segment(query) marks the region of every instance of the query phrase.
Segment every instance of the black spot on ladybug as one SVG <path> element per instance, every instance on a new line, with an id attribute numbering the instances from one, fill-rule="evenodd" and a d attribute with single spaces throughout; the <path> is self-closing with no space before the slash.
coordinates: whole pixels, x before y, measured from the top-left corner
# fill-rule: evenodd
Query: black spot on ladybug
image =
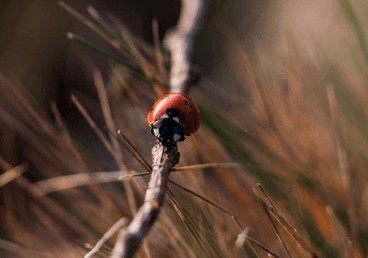
<path id="1" fill-rule="evenodd" d="M 198 122 L 197 119 L 194 119 L 194 125 L 197 125 Z"/>
<path id="2" fill-rule="evenodd" d="M 192 104 L 187 100 L 185 100 L 185 104 L 188 108 L 192 108 Z"/>

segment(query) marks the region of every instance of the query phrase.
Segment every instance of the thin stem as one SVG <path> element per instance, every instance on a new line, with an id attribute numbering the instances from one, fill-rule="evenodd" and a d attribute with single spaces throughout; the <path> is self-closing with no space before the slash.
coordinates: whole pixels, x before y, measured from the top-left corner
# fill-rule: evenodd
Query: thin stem
<path id="1" fill-rule="evenodd" d="M 240 230 L 241 232 L 243 229 L 243 228 L 238 220 L 235 215 L 228 210 L 216 203 L 197 193 L 175 182 L 176 181 L 169 180 L 169 182 L 180 189 L 185 191 L 206 202 L 210 204 L 227 214 L 231 216 L 232 220 L 233 219 Z"/>
<path id="2" fill-rule="evenodd" d="M 191 58 L 193 50 L 193 44 L 194 38 L 202 22 L 206 7 L 206 0 L 181 0 L 181 12 L 179 22 L 173 30 L 166 34 L 164 41 L 164 46 L 170 51 L 171 55 L 170 84 L 170 92 L 177 92 L 188 93 L 193 69 L 191 69 Z"/>
<path id="3" fill-rule="evenodd" d="M 95 245 L 84 257 L 84 258 L 88 258 L 92 257 L 95 253 L 97 253 L 106 241 L 107 241 L 119 230 L 127 223 L 127 219 L 125 218 L 121 218 L 107 231 L 106 231 L 102 237 Z"/>
<path id="4" fill-rule="evenodd" d="M 152 150 L 153 164 L 151 178 L 147 189 L 145 195 L 144 203 L 137 212 L 127 228 L 119 236 L 111 257 L 115 258 L 122 257 L 132 257 L 138 249 L 143 239 L 149 232 L 159 214 L 165 195 L 170 172 L 173 166 L 177 164 L 179 156 L 176 146 L 172 146 L 171 148 L 166 148 L 160 145 L 156 145 Z"/>

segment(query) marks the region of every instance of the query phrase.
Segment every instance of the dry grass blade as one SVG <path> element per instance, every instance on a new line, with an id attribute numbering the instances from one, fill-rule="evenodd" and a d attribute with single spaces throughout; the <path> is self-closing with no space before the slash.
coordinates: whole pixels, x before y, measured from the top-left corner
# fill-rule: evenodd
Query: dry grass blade
<path id="1" fill-rule="evenodd" d="M 291 258 L 292 257 L 288 248 L 286 244 L 283 240 L 279 231 L 279 230 L 272 217 L 269 210 L 268 211 L 267 204 L 262 200 L 261 199 L 262 205 L 263 207 L 267 215 L 267 216 L 271 223 L 273 227 L 273 229 L 277 237 L 287 254 L 289 258 Z"/>
<path id="2" fill-rule="evenodd" d="M 35 183 L 42 191 L 43 195 L 46 195 L 51 193 L 65 190 L 77 187 L 84 186 L 92 184 L 109 183 L 116 182 L 123 180 L 130 179 L 134 177 L 147 176 L 151 174 L 150 172 L 123 171 L 98 171 L 100 172 L 77 173 L 77 174 L 55 177 L 42 180 Z M 208 164 L 202 164 L 187 166 L 177 167 L 173 168 L 172 172 L 182 172 L 188 170 L 191 172 L 196 169 L 215 168 L 238 168 L 240 167 L 238 163 L 212 163 Z M 202 196 L 198 198 L 202 198 L 205 202 L 207 198 Z M 176 183 L 170 180 L 170 183 Z M 211 203 L 210 199 L 207 201 Z M 178 187 L 182 187 L 180 184 Z M 185 188 L 187 190 L 191 192 L 190 190 Z"/>
<path id="3" fill-rule="evenodd" d="M 103 18 L 95 8 L 89 5 L 88 7 L 87 5 L 87 11 L 98 24 L 114 39 L 117 39 L 120 45 L 119 46 L 119 50 L 123 53 L 131 57 L 134 57 L 131 51 L 131 49 L 126 41 L 126 39 L 120 35 L 118 31 L 107 21 Z"/>
<path id="4" fill-rule="evenodd" d="M 121 50 L 127 51 L 125 52 L 130 55 L 130 50 L 124 39 L 120 37 L 119 33 L 115 30 L 115 28 L 108 23 L 99 13 L 93 6 L 89 5 L 88 7 L 87 5 L 87 11 L 92 18 L 107 32 L 114 38 L 117 39 L 119 39 Z"/>
<path id="5" fill-rule="evenodd" d="M 122 38 L 125 40 L 129 47 L 129 49 L 145 75 L 152 83 L 154 87 L 158 88 L 162 88 L 162 87 L 165 83 L 155 69 L 140 51 L 137 47 L 137 43 L 136 45 L 135 42 L 133 35 L 126 29 L 124 25 L 119 22 L 116 18 L 113 17 L 111 18 L 114 24 L 118 29 L 120 33 Z"/>
<path id="6" fill-rule="evenodd" d="M 84 228 L 80 226 L 78 222 L 72 217 L 70 217 L 68 213 L 56 202 L 53 199 L 49 198 L 43 194 L 42 189 L 25 178 L 23 177 L 19 177 L 14 180 L 18 185 L 36 199 L 39 204 L 44 207 L 52 214 L 55 219 L 59 219 L 61 224 L 72 232 L 78 236 L 82 238 L 84 236 L 88 235 L 88 231 Z M 6 162 L 0 163 L 0 168 L 9 170 L 11 168 L 10 164 Z"/>
<path id="7" fill-rule="evenodd" d="M 115 131 L 116 126 L 115 125 L 108 98 L 105 85 L 104 84 L 101 73 L 95 68 L 93 70 L 93 76 L 96 88 L 100 102 L 100 106 L 102 111 L 105 122 L 109 131 Z M 113 156 L 117 163 L 122 173 L 128 170 L 125 165 L 123 161 L 123 155 L 120 146 L 118 142 L 114 140 L 114 135 L 110 134 L 110 141 L 112 148 Z M 129 183 L 123 181 L 124 188 L 127 196 L 130 208 L 133 214 L 137 212 L 137 208 L 132 187 Z"/>
<path id="8" fill-rule="evenodd" d="M 127 169 L 123 161 L 123 156 L 119 144 L 113 140 L 113 138 L 110 134 L 111 142 L 108 141 L 102 132 L 97 126 L 91 117 L 75 96 L 71 94 L 71 99 L 73 103 L 77 108 L 89 125 L 93 130 L 105 147 L 110 153 L 114 158 L 120 169 L 120 172 L 124 173 Z M 107 95 L 101 74 L 95 69 L 93 74 L 95 82 L 96 87 L 100 101 L 101 107 L 105 121 L 109 129 L 115 130 L 115 124 L 112 115 L 108 100 Z M 131 185 L 123 181 L 124 187 L 128 200 L 129 205 L 132 213 L 134 214 L 137 209 Z"/>
<path id="9" fill-rule="evenodd" d="M 114 38 L 119 42 L 119 49 L 124 55 L 128 55 L 130 58 L 134 60 L 134 63 L 138 63 L 140 67 L 145 75 L 154 86 L 156 88 L 161 88 L 164 83 L 164 81 L 161 77 L 156 71 L 154 67 L 148 61 L 140 51 L 136 43 L 139 43 L 130 32 L 126 29 L 124 25 L 119 22 L 115 17 L 111 16 L 110 18 L 113 23 L 113 25 L 99 14 L 97 10 L 91 6 L 88 6 L 87 9 L 88 12 L 101 27 L 111 35 L 113 40 L 110 44 L 114 45 Z M 108 36 L 109 43 L 112 39 Z"/>
<path id="10" fill-rule="evenodd" d="M 117 133 L 120 138 L 124 140 L 123 144 L 125 145 L 125 146 L 130 152 L 136 160 L 140 162 L 143 167 L 149 171 L 148 174 L 152 170 L 152 166 L 147 162 L 141 154 L 131 142 L 121 131 L 119 129 Z M 119 141 L 118 137 L 117 140 Z"/>
<path id="11" fill-rule="evenodd" d="M 343 257 L 362 258 L 363 256 L 356 251 L 358 250 L 354 247 L 353 242 L 349 237 L 346 231 L 333 210 L 332 207 L 328 206 L 327 205 L 326 210 L 327 212 L 331 218 L 335 226 L 337 233 L 339 239 L 340 237 L 340 243 L 342 243 L 342 245 L 338 247 L 342 256 Z"/>
<path id="12" fill-rule="evenodd" d="M 66 35 L 67 38 L 73 41 L 74 41 L 82 46 L 100 54 L 107 59 L 112 61 L 126 68 L 136 76 L 144 81 L 149 82 L 145 76 L 144 75 L 140 68 L 137 67 L 132 61 L 127 59 L 128 58 L 122 58 L 118 57 L 107 51 L 101 48 L 89 41 L 79 36 L 74 34 L 75 33 L 68 32 Z"/>
<path id="13" fill-rule="evenodd" d="M 233 219 L 235 223 L 242 232 L 238 236 L 236 243 L 237 246 L 242 246 L 244 241 L 242 240 L 246 240 L 252 244 L 257 246 L 265 251 L 269 254 L 275 257 L 280 257 L 277 255 L 264 245 L 258 241 L 248 236 L 248 230 L 243 228 L 240 223 L 236 216 L 231 212 L 218 204 L 202 196 L 197 193 L 190 190 L 189 189 L 182 186 L 171 180 L 169 182 L 179 188 L 210 204 L 227 214 Z M 286 249 L 288 253 L 289 254 L 288 250 Z"/>
<path id="14" fill-rule="evenodd" d="M 116 182 L 121 179 L 121 171 L 111 171 L 107 172 L 82 173 L 70 175 L 50 178 L 34 183 L 42 190 L 43 196 L 51 193 L 69 189 L 82 186 L 99 183 L 105 183 Z"/>
<path id="15" fill-rule="evenodd" d="M 260 184 L 258 184 L 258 186 L 266 197 L 267 201 L 268 200 L 269 204 L 268 205 L 265 201 L 261 201 L 264 203 L 264 208 L 268 210 L 268 212 L 274 216 L 275 218 L 285 230 L 289 233 L 299 246 L 309 253 L 311 257 L 317 258 L 318 256 L 313 249 L 309 247 L 309 246 L 302 238 L 299 234 L 297 230 L 292 226 L 290 224 L 280 213 L 273 203 L 272 200 Z"/>
<path id="16" fill-rule="evenodd" d="M 338 116 L 338 110 L 336 98 L 333 88 L 330 85 L 327 89 L 327 97 L 329 108 L 331 119 L 333 125 L 337 136 L 335 137 L 337 138 L 336 142 L 337 152 L 339 164 L 341 178 L 343 189 L 349 196 L 351 200 L 350 187 L 351 187 L 350 176 L 350 167 L 345 140 L 344 135 Z M 349 205 L 349 212 L 352 212 L 352 207 Z M 353 201 L 350 200 L 349 199 L 349 204 Z"/>
<path id="17" fill-rule="evenodd" d="M 115 152 L 112 146 L 105 136 L 95 123 L 92 118 L 87 111 L 79 101 L 74 95 L 71 95 L 70 97 L 72 101 L 72 102 L 82 115 L 91 128 L 95 133 L 98 137 L 106 149 L 114 156 L 115 154 Z"/>
<path id="18" fill-rule="evenodd" d="M 57 125 L 60 130 L 61 128 L 62 133 L 61 137 L 62 137 L 69 148 L 69 151 L 72 156 L 81 163 L 85 165 L 86 168 L 87 166 L 81 154 L 75 146 L 68 132 L 67 126 L 66 125 L 57 107 L 55 102 L 51 102 L 51 110 L 54 116 Z"/>
<path id="19" fill-rule="evenodd" d="M 109 131 L 116 131 L 116 128 L 114 120 L 112 114 L 107 94 L 105 85 L 104 84 L 101 73 L 95 68 L 94 70 L 93 68 L 93 76 L 96 88 L 99 98 L 100 102 L 100 106 L 102 111 L 105 122 Z M 122 172 L 127 170 L 126 166 L 124 164 L 123 159 L 123 155 L 121 151 L 119 143 L 116 141 L 114 135 L 110 134 L 110 140 L 114 154 L 115 154 L 114 157 L 118 164 L 120 169 L 122 170 Z"/>
<path id="20" fill-rule="evenodd" d="M 241 231 L 243 228 L 238 220 L 234 214 L 225 208 L 203 196 L 185 187 L 184 187 L 172 180 L 169 180 L 169 182 L 178 188 L 193 195 L 194 196 L 212 205 L 218 209 L 229 215 L 234 221 Z"/>
<path id="21" fill-rule="evenodd" d="M 162 78 L 166 81 L 168 80 L 168 73 L 165 67 L 164 56 L 163 58 L 162 47 L 160 42 L 159 33 L 159 27 L 157 19 L 154 19 L 152 23 L 152 27 L 154 44 L 155 58 L 156 56 L 156 62 L 158 69 L 161 74 Z M 160 92 L 159 95 L 163 94 L 163 92 Z"/>
<path id="22" fill-rule="evenodd" d="M 199 164 L 184 166 L 176 167 L 172 170 L 175 171 L 179 171 L 188 170 L 188 171 L 205 169 L 209 168 L 228 169 L 240 169 L 244 167 L 239 163 L 235 162 L 218 162 L 220 163 L 215 163 Z"/>
<path id="23" fill-rule="evenodd" d="M 199 233 L 200 232 L 197 232 L 193 222 L 192 221 L 187 211 L 186 211 L 175 197 L 173 193 L 168 189 L 167 192 L 169 198 L 174 207 L 176 212 L 187 228 L 196 241 L 197 245 L 198 245 L 205 256 L 206 257 L 210 257 L 210 255 L 207 250 Z"/>
<path id="24" fill-rule="evenodd" d="M 84 257 L 84 258 L 88 258 L 92 257 L 95 253 L 97 253 L 102 246 L 107 241 L 128 222 L 126 218 L 121 218 L 108 230 L 105 233 L 102 237 L 96 244 Z"/>
<path id="25" fill-rule="evenodd" d="M 250 245 L 253 249 L 254 246 L 256 246 L 264 251 L 270 256 L 277 258 L 281 258 L 278 255 L 273 252 L 267 247 L 258 241 L 248 236 L 249 231 L 248 228 L 246 228 L 239 234 L 238 234 L 235 244 L 238 248 L 241 248 L 244 244 L 246 240 Z M 254 250 L 257 255 L 258 256 L 259 256 L 257 251 L 255 250 Z"/>
<path id="26" fill-rule="evenodd" d="M 23 174 L 28 168 L 28 165 L 24 164 L 20 164 L 6 171 L 0 175 L 0 187 L 1 187 L 7 184 Z M 4 163 L 5 160 L 1 157 L 0 158 L 0 163 Z"/>
<path id="27" fill-rule="evenodd" d="M 59 1 L 59 5 L 66 11 L 74 17 L 83 23 L 83 24 L 91 29 L 108 42 L 114 47 L 118 49 L 121 49 L 121 45 L 117 40 L 110 36 L 103 30 L 98 26 L 88 19 L 81 14 L 63 1 Z"/>
<path id="28" fill-rule="evenodd" d="M 46 253 L 43 251 L 41 251 L 33 249 L 32 248 L 23 246 L 10 241 L 5 241 L 7 240 L 0 239 L 0 250 L 6 250 L 19 255 L 22 257 L 37 258 L 50 258 L 55 257 L 51 254 Z"/>
<path id="29" fill-rule="evenodd" d="M 3 124 L 6 125 L 19 135 L 23 139 L 33 146 L 46 157 L 56 157 L 58 161 L 66 164 L 72 162 L 70 154 L 61 150 L 56 143 L 58 140 L 56 135 L 56 131 L 48 122 L 45 115 L 39 111 L 39 107 L 27 99 L 25 92 L 17 89 L 17 86 L 1 75 L 0 76 L 0 89 L 3 95 L 8 97 L 6 99 L 12 103 L 17 103 L 11 111 L 5 107 L 0 107 L 0 118 Z M 44 141 L 40 141 L 40 135 L 44 136 Z M 45 144 L 46 141 L 53 144 Z"/>

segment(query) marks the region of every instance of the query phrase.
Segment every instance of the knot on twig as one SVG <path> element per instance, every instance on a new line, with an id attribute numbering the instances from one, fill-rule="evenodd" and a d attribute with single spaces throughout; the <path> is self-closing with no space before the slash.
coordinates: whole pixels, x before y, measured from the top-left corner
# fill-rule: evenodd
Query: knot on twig
<path id="1" fill-rule="evenodd" d="M 172 167 L 173 167 L 178 163 L 180 158 L 180 154 L 177 149 L 177 145 L 173 145 L 169 147 L 165 147 L 160 144 L 156 144 L 152 149 L 152 164 L 153 170 L 157 169 L 161 169 L 165 165 L 170 168 L 170 172 Z"/>

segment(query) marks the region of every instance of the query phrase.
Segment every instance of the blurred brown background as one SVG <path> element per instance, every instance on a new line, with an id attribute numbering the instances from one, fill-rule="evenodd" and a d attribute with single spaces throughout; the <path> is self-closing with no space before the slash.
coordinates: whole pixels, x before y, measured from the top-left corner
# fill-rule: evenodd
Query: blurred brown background
<path id="1" fill-rule="evenodd" d="M 271 64 L 278 63 L 278 54 L 288 51 L 288 41 L 292 40 L 304 55 L 315 55 L 315 48 L 320 48 L 328 57 L 349 63 L 352 62 L 349 51 L 356 46 L 356 42 L 349 40 L 352 36 L 347 23 L 343 20 L 339 3 L 335 1 L 301 1 L 285 4 L 274 1 L 232 1 L 210 1 L 204 29 L 198 36 L 195 51 L 194 62 L 204 71 L 204 75 L 226 84 L 231 84 L 226 80 L 231 79 L 224 50 L 224 39 L 230 35 L 244 43 L 243 47 L 251 52 L 256 48 L 270 58 L 266 61 Z M 85 54 L 99 64 L 100 69 L 107 71 L 105 60 L 91 51 L 80 54 L 81 47 L 67 40 L 65 35 L 69 30 L 111 51 L 107 44 L 92 32 L 60 8 L 56 1 L 41 1 L 3 0 L 1 4 L 1 20 L 0 69 L 4 75 L 17 78 L 22 84 L 32 88 L 31 92 L 42 106 L 47 107 L 51 98 L 62 102 L 67 88 L 76 87 L 88 90 L 90 81 L 88 74 L 81 60 Z M 77 9 L 83 11 L 87 3 L 96 7 L 101 13 L 110 12 L 116 16 L 135 34 L 152 43 L 152 18 L 158 18 L 161 37 L 167 29 L 175 25 L 180 9 L 180 1 L 142 1 L 69 1 Z"/>
<path id="2" fill-rule="evenodd" d="M 368 149 L 367 110 L 368 100 L 367 81 L 368 55 L 366 40 L 368 3 L 359 0 L 321 1 L 316 0 L 287 2 L 275 1 L 210 0 L 203 28 L 196 39 L 193 62 L 203 72 L 203 81 L 191 93 L 202 109 L 202 128 L 181 145 L 181 165 L 233 161 L 240 162 L 243 169 L 205 169 L 200 172 L 172 175 L 175 180 L 231 209 L 250 230 L 250 234 L 283 257 L 287 255 L 274 232 L 254 190 L 257 182 L 261 182 L 277 204 L 283 215 L 295 226 L 312 249 L 322 257 L 366 257 L 368 233 L 368 187 L 367 183 Z M 60 7 L 56 1 L 1 0 L 0 5 L 0 72 L 13 83 L 5 83 L 1 76 L 3 94 L 0 105 L 0 163 L 2 172 L 24 162 L 30 166 L 23 175 L 1 188 L 0 216 L 1 254 L 11 258 L 15 249 L 20 257 L 27 257 L 24 253 L 38 257 L 39 251 L 46 257 L 78 257 L 87 251 L 120 216 L 131 217 L 132 209 L 120 183 L 88 185 L 51 194 L 37 192 L 38 180 L 78 173 L 122 169 L 96 138 L 70 101 L 70 92 L 79 92 L 82 101 L 102 129 L 104 124 L 90 68 L 87 64 L 91 61 L 102 71 L 117 127 L 122 129 L 148 160 L 154 140 L 149 133 L 145 119 L 146 112 L 155 98 L 151 85 L 128 76 L 124 83 L 117 83 L 110 70 L 113 66 L 101 55 L 65 38 L 65 34 L 70 31 L 119 56 L 118 52 Z M 152 44 L 152 19 L 158 18 L 161 39 L 166 30 L 175 25 L 180 11 L 180 1 L 100 1 L 65 1 L 84 15 L 87 4 L 91 4 L 102 14 L 112 14 L 120 19 L 132 33 Z M 210 255 L 221 253 L 222 257 L 248 257 L 245 252 L 256 255 L 248 246 L 242 251 L 233 249 L 238 231 L 228 216 L 186 194 L 175 192 L 192 217 Z M 186 228 L 170 203 L 166 203 L 162 216 L 148 238 L 146 248 L 139 255 L 145 258 L 149 249 L 156 256 L 200 257 L 206 256 Z M 147 177 L 129 181 L 139 204 L 147 184 Z M 304 257 L 308 252 L 298 246 L 286 232 L 283 233 L 295 257 Z M 123 165 L 132 170 L 142 168 L 123 147 Z M 54 100 L 67 126 L 63 129 L 54 109 L 51 113 L 50 105 Z M 25 93 L 24 100 L 12 91 L 11 87 L 22 87 Z M 40 120 L 34 113 L 33 107 L 39 105 L 45 114 Z M 99 257 L 107 257 L 113 244 L 111 239 Z M 20 244 L 13 248 L 5 239 Z M 261 249 L 261 257 L 267 257 Z"/>

